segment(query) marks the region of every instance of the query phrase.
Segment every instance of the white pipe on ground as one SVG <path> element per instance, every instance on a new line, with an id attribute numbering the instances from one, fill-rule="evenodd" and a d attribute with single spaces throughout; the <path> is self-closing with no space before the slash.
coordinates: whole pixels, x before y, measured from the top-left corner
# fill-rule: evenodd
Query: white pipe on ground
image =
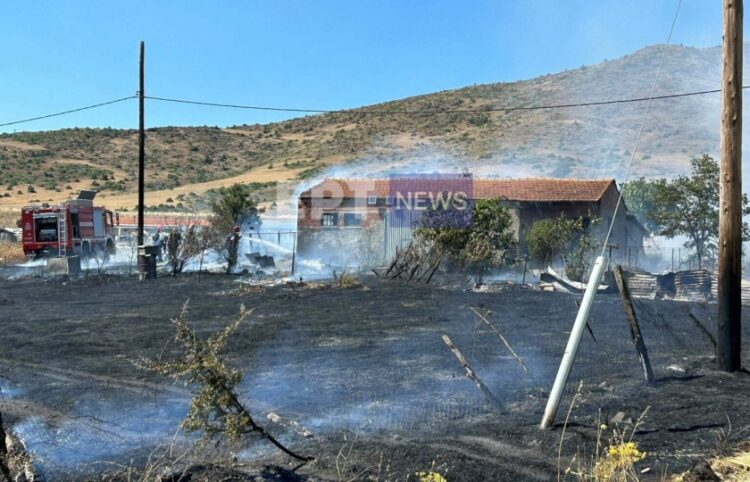
<path id="1" fill-rule="evenodd" d="M 599 255 L 596 259 L 579 309 L 553 386 L 548 400 L 540 427 L 544 429 L 549 428 L 554 421 L 563 391 L 584 330 L 586 325 L 593 301 L 602 279 L 606 264 L 605 258 Z"/>

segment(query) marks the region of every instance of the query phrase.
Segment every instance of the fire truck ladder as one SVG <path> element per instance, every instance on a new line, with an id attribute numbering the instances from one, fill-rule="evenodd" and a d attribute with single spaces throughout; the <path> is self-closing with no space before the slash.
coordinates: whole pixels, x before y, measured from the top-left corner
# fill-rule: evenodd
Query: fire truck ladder
<path id="1" fill-rule="evenodd" d="M 58 256 L 62 257 L 67 256 L 67 242 L 68 238 L 67 233 L 67 210 L 62 206 L 58 212 Z"/>

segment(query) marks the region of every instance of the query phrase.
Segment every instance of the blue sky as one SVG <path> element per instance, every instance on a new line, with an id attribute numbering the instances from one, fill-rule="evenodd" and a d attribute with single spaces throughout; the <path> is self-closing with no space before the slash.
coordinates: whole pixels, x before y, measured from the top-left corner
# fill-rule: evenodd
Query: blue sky
<path id="1" fill-rule="evenodd" d="M 348 108 L 479 83 L 519 80 L 618 57 L 647 45 L 665 42 L 677 0 L 497 0 L 493 1 L 391 0 L 161 1 L 1 1 L 0 32 L 3 61 L 0 70 L 0 123 L 132 95 L 137 89 L 138 42 L 146 41 L 146 92 L 150 95 L 229 103 L 316 108 Z M 294 115 L 164 104 L 153 101 L 147 104 L 147 126 L 182 125 L 229 125 L 280 120 Z M 715 46 L 721 43 L 721 1 L 684 0 L 672 42 L 693 46 Z M 0 131 L 40 130 L 79 126 L 137 128 L 137 102 L 130 101 L 114 106 L 6 128 Z"/>

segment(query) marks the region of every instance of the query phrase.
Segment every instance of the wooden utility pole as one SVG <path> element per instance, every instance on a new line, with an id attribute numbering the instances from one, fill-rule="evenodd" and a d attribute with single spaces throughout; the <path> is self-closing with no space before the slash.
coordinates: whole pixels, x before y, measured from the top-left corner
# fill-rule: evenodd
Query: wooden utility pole
<path id="1" fill-rule="evenodd" d="M 741 279 L 742 205 L 741 170 L 742 120 L 743 0 L 723 0 L 723 72 L 721 130 L 720 201 L 719 226 L 718 289 L 717 369 L 731 372 L 741 370 L 740 352 L 741 346 Z"/>
<path id="2" fill-rule="evenodd" d="M 144 188 L 145 152 L 144 106 L 144 42 L 141 40 L 140 47 L 139 78 L 139 89 L 138 93 L 139 103 L 139 154 L 138 177 L 138 227 L 137 240 L 138 246 L 144 246 Z"/>
<path id="3" fill-rule="evenodd" d="M 654 383 L 654 376 L 646 346 L 642 336 L 635 311 L 627 282 L 622 269 L 620 265 L 615 265 L 612 270 L 618 289 L 631 333 L 631 337 L 639 357 L 646 381 L 649 383 Z"/>

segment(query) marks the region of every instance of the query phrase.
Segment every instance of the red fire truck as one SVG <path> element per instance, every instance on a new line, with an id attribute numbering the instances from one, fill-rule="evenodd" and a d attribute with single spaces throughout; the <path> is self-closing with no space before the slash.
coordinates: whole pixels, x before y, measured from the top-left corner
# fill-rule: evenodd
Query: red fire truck
<path id="1" fill-rule="evenodd" d="M 106 259 L 115 252 L 113 213 L 105 208 L 94 206 L 93 201 L 97 191 L 81 191 L 77 199 L 66 201 L 59 205 L 51 205 L 47 204 L 26 206 L 22 208 L 21 223 L 23 248 L 27 257 L 61 256 L 59 257 L 78 255 L 85 259 L 94 256 Z"/>

